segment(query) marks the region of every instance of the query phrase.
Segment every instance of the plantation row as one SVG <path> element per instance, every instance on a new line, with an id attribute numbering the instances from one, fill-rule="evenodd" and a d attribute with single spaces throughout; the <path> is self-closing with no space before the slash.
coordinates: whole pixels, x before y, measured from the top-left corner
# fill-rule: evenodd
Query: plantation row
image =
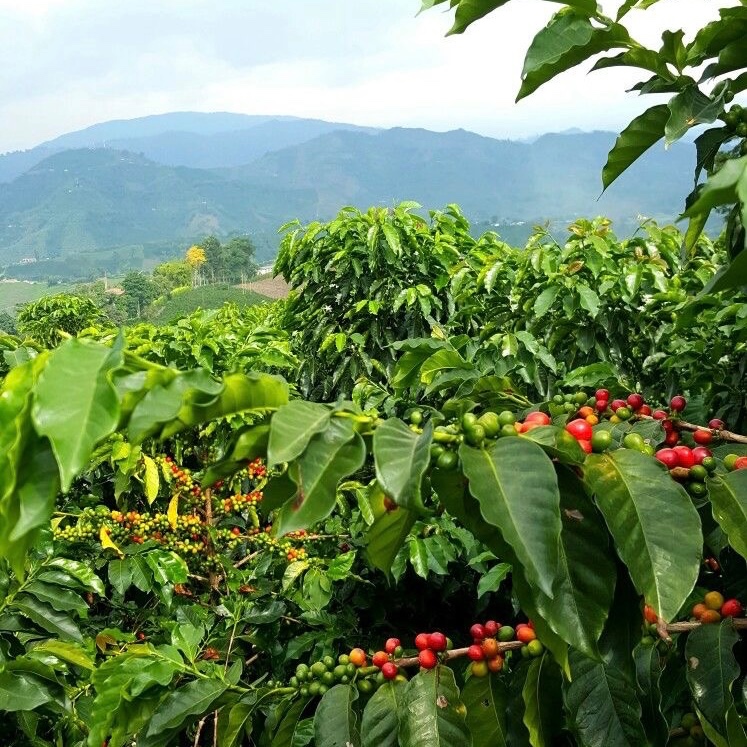
<path id="1" fill-rule="evenodd" d="M 2 474 L 0 549 L 4 564 L 0 620 L 3 744 L 16 745 L 285 745 L 598 745 L 744 743 L 742 611 L 747 574 L 745 441 L 742 296 L 703 293 L 724 255 L 704 238 L 691 258 L 681 259 L 678 232 L 648 224 L 638 237 L 618 243 L 607 221 L 577 222 L 562 244 L 539 232 L 524 250 L 511 249 L 491 233 L 474 240 L 456 208 L 422 219 L 406 205 L 393 210 L 345 211 L 331 224 L 289 228 L 277 266 L 295 289 L 286 303 L 197 313 L 168 328 L 141 324 L 117 333 L 91 326 L 70 340 L 63 327 L 69 297 L 52 299 L 62 313 L 38 317 L 38 338 L 2 338 L 7 371 L 0 399 Z"/>

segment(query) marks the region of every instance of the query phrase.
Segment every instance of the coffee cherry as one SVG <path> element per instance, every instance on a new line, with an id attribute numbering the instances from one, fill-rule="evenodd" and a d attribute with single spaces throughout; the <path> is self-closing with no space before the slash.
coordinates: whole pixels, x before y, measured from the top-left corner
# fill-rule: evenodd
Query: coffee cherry
<path id="1" fill-rule="evenodd" d="M 382 651 L 377 651 L 372 658 L 372 664 L 377 667 L 381 669 L 385 663 L 389 662 L 389 656 L 386 652 Z"/>
<path id="2" fill-rule="evenodd" d="M 695 465 L 703 464 L 704 460 L 708 458 L 712 457 L 712 453 L 709 449 L 704 446 L 697 446 L 692 449 L 692 453 L 695 460 Z"/>
<path id="3" fill-rule="evenodd" d="M 429 634 L 425 633 L 421 633 L 416 636 L 415 641 L 415 645 L 418 650 L 421 651 L 428 649 L 430 646 L 430 638 Z"/>
<path id="4" fill-rule="evenodd" d="M 513 627 L 505 625 L 500 628 L 498 632 L 498 640 L 501 642 L 507 642 L 513 640 L 515 635 L 515 631 Z"/>
<path id="5" fill-rule="evenodd" d="M 396 638 L 388 638 L 385 644 L 384 650 L 389 654 L 394 654 L 396 650 L 401 644 L 400 639 Z"/>
<path id="6" fill-rule="evenodd" d="M 644 399 L 641 395 L 636 393 L 631 393 L 627 398 L 627 403 L 633 410 L 637 410 L 642 407 L 644 403 Z"/>
<path id="7" fill-rule="evenodd" d="M 349 659 L 352 664 L 357 667 L 365 666 L 367 660 L 367 656 L 363 650 L 359 648 L 354 648 L 349 655 Z"/>
<path id="8" fill-rule="evenodd" d="M 721 420 L 716 418 L 709 420 L 708 427 L 715 430 L 721 430 L 725 428 L 725 423 Z"/>
<path id="9" fill-rule="evenodd" d="M 604 399 L 597 399 L 595 404 L 595 408 L 599 413 L 603 413 L 607 410 L 609 405 L 608 400 Z"/>
<path id="10" fill-rule="evenodd" d="M 676 452 L 670 448 L 664 448 L 656 452 L 655 458 L 664 464 L 668 469 L 672 469 L 678 466 L 679 462 L 679 458 Z"/>
<path id="11" fill-rule="evenodd" d="M 734 470 L 738 470 L 747 468 L 747 456 L 743 456 L 737 458 L 734 462 Z"/>
<path id="12" fill-rule="evenodd" d="M 389 680 L 393 680 L 397 677 L 398 673 L 398 667 L 392 662 L 387 662 L 382 665 L 381 672 L 385 679 Z"/>
<path id="13" fill-rule="evenodd" d="M 720 612 L 723 617 L 740 617 L 743 613 L 744 609 L 742 604 L 736 599 L 730 599 L 725 601 L 721 608 Z"/>
<path id="14" fill-rule="evenodd" d="M 516 639 L 524 643 L 528 643 L 536 639 L 536 634 L 534 630 L 527 625 L 518 625 L 516 629 Z"/>
<path id="15" fill-rule="evenodd" d="M 436 652 L 441 652 L 447 650 L 447 638 L 442 632 L 435 632 L 428 635 L 428 647 Z"/>
<path id="16" fill-rule="evenodd" d="M 651 624 L 655 624 L 658 620 L 658 616 L 653 608 L 649 605 L 645 605 L 643 614 L 645 619 L 647 623 Z"/>
<path id="17" fill-rule="evenodd" d="M 678 466 L 689 469 L 691 467 L 695 464 L 695 458 L 690 448 L 686 446 L 676 446 L 672 449 L 676 453 L 678 460 Z"/>
<path id="18" fill-rule="evenodd" d="M 652 415 L 653 419 L 657 420 L 662 421 L 667 419 L 668 415 L 664 410 L 658 409 L 653 412 Z"/>
<path id="19" fill-rule="evenodd" d="M 525 423 L 536 423 L 539 425 L 550 425 L 552 422 L 551 418 L 545 413 L 539 411 L 535 411 L 528 414 L 525 419 Z"/>
<path id="20" fill-rule="evenodd" d="M 721 621 L 721 616 L 718 611 L 711 609 L 706 609 L 700 617 L 699 619 L 702 624 L 713 624 L 717 623 Z"/>
<path id="21" fill-rule="evenodd" d="M 544 647 L 542 643 L 538 640 L 535 639 L 530 641 L 527 645 L 528 651 L 530 656 L 535 657 L 541 656 L 544 651 Z"/>
<path id="22" fill-rule="evenodd" d="M 597 401 L 602 400 L 607 401 L 609 398 L 609 391 L 606 389 L 598 389 L 595 393 L 595 397 Z"/>
<path id="23" fill-rule="evenodd" d="M 418 658 L 420 666 L 425 669 L 432 669 L 437 665 L 438 661 L 437 657 L 434 651 L 427 648 L 420 651 Z"/>
<path id="24" fill-rule="evenodd" d="M 692 435 L 693 439 L 697 444 L 704 445 L 710 443 L 714 437 L 710 431 L 702 429 L 697 429 L 699 430 L 694 431 Z"/>
<path id="25" fill-rule="evenodd" d="M 565 426 L 565 430 L 577 439 L 580 440 L 591 440 L 593 432 L 592 427 L 586 420 L 580 418 L 571 421 Z"/>
<path id="26" fill-rule="evenodd" d="M 501 626 L 500 624 L 493 620 L 488 620 L 484 625 L 486 636 L 492 637 L 497 634 Z"/>
<path id="27" fill-rule="evenodd" d="M 482 646 L 477 644 L 474 644 L 468 647 L 467 654 L 468 658 L 474 661 L 482 661 L 484 658 L 484 654 Z"/>
<path id="28" fill-rule="evenodd" d="M 479 678 L 483 678 L 487 676 L 489 672 L 488 665 L 485 661 L 473 661 L 471 664 L 471 672 L 472 676 Z"/>
<path id="29" fill-rule="evenodd" d="M 670 409 L 675 412 L 682 412 L 686 408 L 687 402 L 685 398 L 680 395 L 675 395 L 670 401 Z"/>
<path id="30" fill-rule="evenodd" d="M 499 642 L 494 638 L 486 638 L 482 643 L 481 647 L 485 658 L 489 659 L 495 657 L 500 651 Z"/>
<path id="31" fill-rule="evenodd" d="M 703 603 L 697 603 L 692 609 L 692 616 L 699 620 L 702 616 L 708 609 Z"/>
<path id="32" fill-rule="evenodd" d="M 489 671 L 495 673 L 499 672 L 503 669 L 504 663 L 504 658 L 501 654 L 488 660 L 487 664 Z"/>
<path id="33" fill-rule="evenodd" d="M 725 601 L 723 595 L 716 591 L 711 591 L 706 594 L 704 598 L 704 603 L 706 607 L 712 610 L 720 610 L 723 605 Z"/>
<path id="34" fill-rule="evenodd" d="M 470 629 L 470 634 L 475 641 L 480 641 L 485 637 L 486 633 L 484 628 L 481 624 L 473 624 Z"/>

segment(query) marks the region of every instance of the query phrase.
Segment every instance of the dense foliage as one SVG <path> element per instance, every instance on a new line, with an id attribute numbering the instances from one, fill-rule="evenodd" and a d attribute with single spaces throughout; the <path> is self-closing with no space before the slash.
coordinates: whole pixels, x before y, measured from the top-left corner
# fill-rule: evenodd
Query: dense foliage
<path id="1" fill-rule="evenodd" d="M 633 239 L 618 243 L 607 220 L 577 221 L 564 241 L 540 232 L 519 252 L 490 232 L 475 240 L 455 206 L 424 219 L 405 205 L 391 210 L 343 211 L 332 223 L 289 228 L 277 268 L 295 287 L 286 305 L 195 313 L 172 326 L 140 325 L 120 332 L 96 325 L 51 336 L 41 317 L 36 335 L 0 338 L 7 372 L 0 388 L 0 678 L 2 743 L 20 747 L 142 747 L 255 745 L 259 747 L 548 747 L 747 746 L 747 662 L 742 633 L 747 627 L 747 438 L 735 431 L 745 422 L 745 298 L 718 275 L 734 248 L 731 229 L 724 247 L 648 223 Z M 549 28 L 570 24 L 558 44 L 592 35 L 598 52 L 623 32 L 584 0 L 556 16 Z M 455 1 L 458 26 L 506 3 Z M 533 47 L 525 86 L 541 83 L 543 34 Z M 583 54 L 566 50 L 566 67 Z"/>

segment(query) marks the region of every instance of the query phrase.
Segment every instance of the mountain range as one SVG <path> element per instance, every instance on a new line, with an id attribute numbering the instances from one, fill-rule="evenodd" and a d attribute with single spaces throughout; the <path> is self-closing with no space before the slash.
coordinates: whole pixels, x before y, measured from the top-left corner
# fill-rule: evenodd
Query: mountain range
<path id="1" fill-rule="evenodd" d="M 381 129 L 309 119 L 231 114 L 177 113 L 104 123 L 48 141 L 30 150 L 0 155 L 0 264 L 14 277 L 80 277 L 148 265 L 183 252 L 190 243 L 208 235 L 248 234 L 256 240 L 260 260 L 271 259 L 277 248 L 277 227 L 296 217 L 303 221 L 331 218 L 343 205 L 388 205 L 411 199 L 431 210 L 457 202 L 472 221 L 505 227 L 604 214 L 626 227 L 642 215 L 670 221 L 681 211 L 693 165 L 694 149 L 690 142 L 651 150 L 600 197 L 600 172 L 616 134 L 608 132 L 570 132 L 544 135 L 531 141 L 498 140 L 463 130 L 443 132 L 403 128 Z"/>

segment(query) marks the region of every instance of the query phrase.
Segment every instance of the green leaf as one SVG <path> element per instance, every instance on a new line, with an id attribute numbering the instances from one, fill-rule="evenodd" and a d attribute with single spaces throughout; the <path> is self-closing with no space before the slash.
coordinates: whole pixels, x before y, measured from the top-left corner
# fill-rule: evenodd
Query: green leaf
<path id="1" fill-rule="evenodd" d="M 428 563 L 428 554 L 423 540 L 417 537 L 411 537 L 409 544 L 409 551 L 410 564 L 417 575 L 426 580 L 429 572 Z"/>
<path id="2" fill-rule="evenodd" d="M 532 747 L 552 747 L 553 741 L 562 728 L 563 714 L 561 691 L 562 677 L 559 669 L 546 652 L 541 658 L 533 660 L 530 664 L 522 691 L 525 708 L 523 721 L 528 730 Z"/>
<path id="3" fill-rule="evenodd" d="M 724 104 L 722 97 L 713 99 L 701 92 L 697 85 L 693 84 L 674 96 L 668 103 L 670 114 L 665 127 L 665 134 L 666 144 L 670 145 L 678 140 L 691 128 L 699 124 L 706 124 L 714 122 L 723 110 Z"/>
<path id="4" fill-rule="evenodd" d="M 578 293 L 581 307 L 588 311 L 593 318 L 596 318 L 599 312 L 601 303 L 599 297 L 596 292 L 586 285 L 579 283 L 576 288 Z"/>
<path id="5" fill-rule="evenodd" d="M 655 643 L 647 644 L 639 643 L 634 649 L 633 654 L 636 670 L 636 680 L 641 697 L 642 713 L 642 721 L 651 740 L 655 744 L 667 744 L 669 729 L 668 724 L 662 713 L 662 697 L 659 683 L 662 675 L 662 666 L 660 656 Z"/>
<path id="6" fill-rule="evenodd" d="M 603 169 L 602 179 L 605 190 L 634 162 L 644 153 L 664 136 L 665 127 L 670 115 L 669 107 L 665 104 L 652 106 L 642 114 L 631 121 L 627 127 L 621 132 L 608 156 L 607 161 Z"/>
<path id="7" fill-rule="evenodd" d="M 74 338 L 66 341 L 54 351 L 41 374 L 36 388 L 33 412 L 33 420 L 38 433 L 49 438 L 59 466 L 63 491 L 67 491 L 73 480 L 87 464 L 95 446 L 115 430 L 119 419 L 119 400 L 110 379 L 111 372 L 121 364 L 121 354 L 103 345 L 86 343 Z"/>
<path id="8" fill-rule="evenodd" d="M 74 612 L 81 617 L 87 617 L 88 613 L 88 606 L 80 595 L 68 589 L 64 589 L 59 586 L 53 584 L 49 584 L 36 580 L 25 587 L 25 591 L 33 596 L 40 601 L 50 605 L 54 609 L 60 612 Z"/>
<path id="9" fill-rule="evenodd" d="M 533 306 L 534 316 L 538 319 L 545 315 L 550 309 L 561 290 L 561 285 L 552 285 L 545 288 L 542 292 L 536 299 Z"/>
<path id="10" fill-rule="evenodd" d="M 204 679 L 199 679 L 190 682 L 168 693 L 155 711 L 149 725 L 147 732 L 148 737 L 158 735 L 164 732 L 183 728 L 185 724 L 209 711 L 214 703 L 226 690 L 228 685 L 220 680 Z"/>
<path id="11" fill-rule="evenodd" d="M 355 709 L 358 693 L 357 688 L 353 685 L 340 684 L 333 687 L 324 694 L 317 708 L 314 718 L 314 729 L 315 747 L 360 747 L 361 743 L 358 727 L 358 715 Z"/>
<path id="12" fill-rule="evenodd" d="M 560 73 L 572 68 L 596 54 L 617 47 L 626 47 L 630 40 L 627 30 L 621 25 L 614 23 L 601 28 L 594 26 L 587 17 L 571 12 L 566 12 L 554 15 L 548 25 L 535 36 L 527 52 L 522 73 L 522 82 L 517 101 L 527 96 Z"/>
<path id="13" fill-rule="evenodd" d="M 389 575 L 395 558 L 400 550 L 416 520 L 416 516 L 413 512 L 398 507 L 377 517 L 374 523 L 367 531 L 365 551 L 367 560 L 371 565 Z"/>
<path id="14" fill-rule="evenodd" d="M 472 747 L 507 747 L 506 714 L 508 699 L 505 682 L 501 678 L 489 676 L 490 677 L 470 677 L 465 684 L 462 693 L 462 698 L 467 709 L 466 721 L 473 740 Z"/>
<path id="15" fill-rule="evenodd" d="M 477 591 L 477 598 L 480 599 L 484 594 L 497 591 L 499 589 L 502 582 L 510 572 L 511 568 L 510 564 L 504 563 L 499 563 L 482 576 L 478 582 Z"/>
<path id="16" fill-rule="evenodd" d="M 557 577 L 552 599 L 539 592 L 535 592 L 533 601 L 539 615 L 552 630 L 570 645 L 591 658 L 599 658 L 597 643 L 603 631 L 612 603 L 617 573 L 609 548 L 609 536 L 599 513 L 586 495 L 578 478 L 568 469 L 561 469 L 558 473 L 561 498 L 560 509 L 562 520 Z"/>
<path id="17" fill-rule="evenodd" d="M 56 611 L 50 606 L 27 594 L 20 594 L 13 602 L 13 608 L 44 630 L 64 640 L 82 641 L 82 636 L 78 627 L 68 615 Z"/>
<path id="18" fill-rule="evenodd" d="M 562 428 L 555 426 L 539 426 L 520 436 L 537 444 L 551 457 L 563 463 L 581 465 L 585 460 L 586 454 L 576 438 Z"/>
<path id="19" fill-rule="evenodd" d="M 378 688 L 365 707 L 362 718 L 361 727 L 362 747 L 399 747 L 398 737 L 399 719 L 402 708 L 404 694 L 407 682 L 390 681 Z"/>
<path id="20" fill-rule="evenodd" d="M 440 664 L 432 670 L 422 671 L 410 680 L 404 692 L 402 720 L 400 726 L 400 742 L 410 747 L 470 747 L 471 740 L 465 719 L 459 693 L 452 670 Z"/>
<path id="21" fill-rule="evenodd" d="M 674 619 L 693 589 L 698 576 L 703 541 L 699 516 L 685 490 L 671 479 L 666 469 L 653 458 L 629 449 L 621 449 L 611 453 L 589 456 L 586 463 L 586 482 L 595 494 L 595 500 L 614 539 L 618 554 L 626 565 L 636 588 L 658 615 L 667 621 Z M 673 566 L 679 571 L 675 574 L 671 572 Z"/>
<path id="22" fill-rule="evenodd" d="M 290 474 L 297 487 L 296 496 L 281 509 L 275 523 L 275 529 L 280 535 L 310 527 L 327 517 L 335 507 L 337 487 L 341 479 L 355 472 L 362 466 L 365 459 L 366 449 L 362 438 L 354 429 L 352 421 L 347 418 L 333 418 L 324 432 L 317 434 L 312 438 L 302 456 L 293 465 Z"/>
<path id="23" fill-rule="evenodd" d="M 734 705 L 732 690 L 733 684 L 740 674 L 740 667 L 733 654 L 733 648 L 739 640 L 739 636 L 728 619 L 717 625 L 704 625 L 689 633 L 685 646 L 685 656 L 687 664 L 687 680 L 695 702 L 699 710 L 710 724 L 724 738 L 727 734 L 727 715 Z"/>
<path id="24" fill-rule="evenodd" d="M 422 510 L 421 487 L 423 477 L 430 464 L 430 451 L 432 439 L 432 425 L 429 421 L 421 434 L 414 433 L 403 421 L 392 417 L 376 428 L 373 438 L 373 447 L 377 480 L 382 488 L 395 503 L 407 509 Z"/>
<path id="25" fill-rule="evenodd" d="M 747 286 L 747 251 L 741 251 L 732 262 L 715 275 L 702 291 L 702 295 L 711 294 L 730 289 Z"/>
<path id="26" fill-rule="evenodd" d="M 103 583 L 99 577 L 93 571 L 88 564 L 67 558 L 57 557 L 45 564 L 45 568 L 55 569 L 62 571 L 76 581 L 86 590 L 91 591 L 100 596 L 104 596 L 105 592 L 105 588 Z"/>
<path id="27" fill-rule="evenodd" d="M 94 662 L 90 657 L 80 646 L 70 643 L 50 639 L 35 645 L 31 651 L 40 654 L 50 654 L 61 660 L 78 667 L 91 671 L 94 669 Z"/>
<path id="28" fill-rule="evenodd" d="M 498 530 L 506 543 L 510 546 L 521 564 L 529 582 L 552 598 L 558 560 L 558 548 L 561 526 L 559 511 L 560 498 L 556 474 L 551 461 L 539 446 L 524 439 L 507 438 L 498 440 L 487 450 L 479 450 L 462 444 L 459 452 L 472 495 L 479 501 L 482 518 Z"/>
<path id="29" fill-rule="evenodd" d="M 307 704 L 307 699 L 300 699 L 294 701 L 285 711 L 279 724 L 271 740 L 269 747 L 292 747 L 293 741 L 298 728 L 301 716 Z"/>
<path id="30" fill-rule="evenodd" d="M 641 708 L 632 685 L 618 670 L 572 652 L 570 657 L 572 678 L 565 690 L 567 708 L 581 747 L 643 747 L 651 744 L 647 739 L 641 724 Z"/>
<path id="31" fill-rule="evenodd" d="M 257 705 L 258 699 L 256 691 L 244 697 L 232 706 L 222 708 L 219 715 L 217 744 L 223 747 L 236 747 L 242 744 L 245 729 L 251 722 L 251 717 Z"/>
<path id="32" fill-rule="evenodd" d="M 708 483 L 708 490 L 714 517 L 728 537 L 731 547 L 747 559 L 747 534 L 745 530 L 747 523 L 747 470 L 736 470 L 729 473 L 709 478 Z"/>
<path id="33" fill-rule="evenodd" d="M 40 685 L 37 679 L 20 673 L 16 674 L 8 671 L 0 672 L 0 700 L 3 712 L 32 711 L 48 703 L 54 699 L 48 689 Z"/>
<path id="34" fill-rule="evenodd" d="M 298 400 L 294 400 L 278 410 L 272 418 L 268 450 L 268 466 L 292 461 L 304 452 L 313 436 L 323 431 L 327 428 L 331 415 L 330 410 L 323 405 Z"/>

